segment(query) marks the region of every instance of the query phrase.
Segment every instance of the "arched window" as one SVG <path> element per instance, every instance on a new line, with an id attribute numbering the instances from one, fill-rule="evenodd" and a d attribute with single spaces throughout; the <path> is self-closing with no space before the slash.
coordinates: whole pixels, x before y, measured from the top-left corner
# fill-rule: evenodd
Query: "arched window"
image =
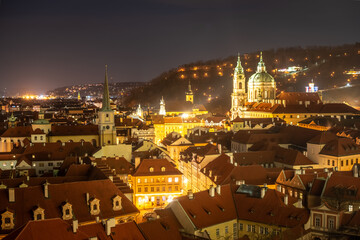
<path id="1" fill-rule="evenodd" d="M 242 82 L 239 82 L 239 89 L 242 89 Z"/>
<path id="2" fill-rule="evenodd" d="M 161 172 L 165 172 L 165 167 L 161 167 Z"/>

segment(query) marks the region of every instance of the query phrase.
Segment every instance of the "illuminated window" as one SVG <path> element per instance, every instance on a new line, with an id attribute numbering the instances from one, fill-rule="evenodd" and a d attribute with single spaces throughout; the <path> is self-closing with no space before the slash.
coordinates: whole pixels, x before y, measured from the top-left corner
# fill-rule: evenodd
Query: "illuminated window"
<path id="1" fill-rule="evenodd" d="M 151 166 L 149 169 L 150 172 L 153 172 L 154 170 L 153 166 L 152 168 Z"/>
<path id="2" fill-rule="evenodd" d="M 151 192 L 154 192 L 154 187 L 151 187 Z"/>
<path id="3" fill-rule="evenodd" d="M 161 167 L 161 172 L 165 172 L 165 167 Z"/>
<path id="4" fill-rule="evenodd" d="M 148 182 L 146 177 L 144 180 L 144 183 L 147 183 Z"/>
<path id="5" fill-rule="evenodd" d="M 178 182 L 179 180 L 179 178 L 177 177 L 175 177 L 175 182 Z"/>
<path id="6" fill-rule="evenodd" d="M 137 182 L 140 183 L 141 183 L 141 179 L 139 177 Z"/>
<path id="7" fill-rule="evenodd" d="M 168 182 L 171 183 L 172 182 L 172 178 L 168 178 Z"/>

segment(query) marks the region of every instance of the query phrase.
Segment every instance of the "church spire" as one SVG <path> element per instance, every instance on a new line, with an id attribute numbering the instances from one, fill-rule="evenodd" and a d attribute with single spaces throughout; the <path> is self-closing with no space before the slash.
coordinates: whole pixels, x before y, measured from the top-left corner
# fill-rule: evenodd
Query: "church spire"
<path id="1" fill-rule="evenodd" d="M 265 62 L 264 64 L 263 59 L 262 52 L 260 52 L 260 60 L 257 67 L 257 72 L 266 72 L 266 71 Z"/>
<path id="2" fill-rule="evenodd" d="M 244 72 L 243 68 L 241 64 L 240 53 L 238 53 L 238 56 L 237 65 L 235 69 L 235 72 L 239 73 L 243 73 Z"/>
<path id="3" fill-rule="evenodd" d="M 108 82 L 107 65 L 105 65 L 105 76 L 104 89 L 102 102 L 102 106 L 101 110 L 104 111 L 111 111 L 110 102 L 109 91 Z"/>
<path id="4" fill-rule="evenodd" d="M 189 79 L 188 90 L 188 92 L 191 93 L 192 92 L 191 87 L 191 83 Z"/>

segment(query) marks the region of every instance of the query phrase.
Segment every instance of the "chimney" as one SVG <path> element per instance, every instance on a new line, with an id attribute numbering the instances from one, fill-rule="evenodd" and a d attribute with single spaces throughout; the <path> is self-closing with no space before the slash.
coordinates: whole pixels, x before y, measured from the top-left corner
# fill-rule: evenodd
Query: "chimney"
<path id="1" fill-rule="evenodd" d="M 220 144 L 216 145 L 218 146 L 218 151 L 221 155 L 222 153 L 222 145 Z"/>
<path id="2" fill-rule="evenodd" d="M 49 198 L 49 193 L 48 189 L 49 183 L 47 181 L 46 179 L 46 181 L 43 186 L 44 186 L 44 196 L 45 198 Z"/>
<path id="3" fill-rule="evenodd" d="M 266 193 L 267 188 L 266 187 L 262 187 L 261 190 L 261 198 L 264 198 Z"/>
<path id="4" fill-rule="evenodd" d="M 72 225 L 73 233 L 76 233 L 78 229 L 78 220 L 74 219 Z"/>
<path id="5" fill-rule="evenodd" d="M 234 166 L 238 166 L 238 163 L 236 162 L 235 161 Z"/>
<path id="6" fill-rule="evenodd" d="M 28 174 L 26 177 L 27 182 L 28 181 L 30 180 L 30 176 Z"/>
<path id="7" fill-rule="evenodd" d="M 358 165 L 356 164 L 354 164 L 353 169 L 353 176 L 357 178 L 359 177 Z"/>
<path id="8" fill-rule="evenodd" d="M 135 157 L 135 168 L 137 168 L 140 164 L 141 160 L 140 157 Z"/>
<path id="9" fill-rule="evenodd" d="M 113 176 L 111 174 L 108 178 L 113 182 Z"/>
<path id="10" fill-rule="evenodd" d="M 234 161 L 233 160 L 233 155 L 231 155 L 230 158 L 230 162 L 232 165 Z"/>
<path id="11" fill-rule="evenodd" d="M 114 227 L 115 227 L 115 223 L 116 223 L 114 218 L 110 218 L 112 219 L 108 219 L 105 224 L 105 229 L 107 237 L 108 236 L 110 236 L 111 232 L 111 228 Z"/>
<path id="12" fill-rule="evenodd" d="M 8 189 L 9 197 L 9 202 L 11 203 L 15 202 L 15 189 L 14 188 L 10 188 Z"/>
<path id="13" fill-rule="evenodd" d="M 281 185 L 276 185 L 276 190 L 279 192 L 281 192 Z"/>
<path id="14" fill-rule="evenodd" d="M 194 196 L 192 190 L 190 190 L 192 189 L 188 190 L 188 196 L 189 200 L 195 199 L 194 198 Z"/>
<path id="15" fill-rule="evenodd" d="M 284 199 L 284 204 L 287 205 L 288 205 L 288 194 L 285 194 Z"/>
<path id="16" fill-rule="evenodd" d="M 215 188 L 212 184 L 209 189 L 209 193 L 210 197 L 214 197 L 215 195 Z"/>
<path id="17" fill-rule="evenodd" d="M 216 188 L 216 193 L 219 195 L 221 195 L 221 185 L 217 185 Z"/>
<path id="18" fill-rule="evenodd" d="M 86 192 L 86 202 L 88 206 L 89 204 L 90 196 L 88 192 Z"/>
<path id="19" fill-rule="evenodd" d="M 97 215 L 95 219 L 97 224 L 98 222 L 99 224 L 100 220 L 99 215 L 98 217 Z"/>

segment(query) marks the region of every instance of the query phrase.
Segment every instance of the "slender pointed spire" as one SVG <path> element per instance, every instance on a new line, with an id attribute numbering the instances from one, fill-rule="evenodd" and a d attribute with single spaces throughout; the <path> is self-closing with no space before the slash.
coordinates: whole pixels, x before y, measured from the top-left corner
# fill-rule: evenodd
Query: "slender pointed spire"
<path id="1" fill-rule="evenodd" d="M 108 84 L 108 80 L 107 65 L 105 65 L 105 77 L 103 97 L 102 102 L 102 106 L 101 110 L 104 111 L 110 111 L 111 109 L 110 104 L 109 89 Z"/>
<path id="2" fill-rule="evenodd" d="M 240 53 L 238 53 L 238 56 L 237 65 L 235 69 L 235 72 L 239 73 L 243 73 L 244 69 L 243 71 L 243 68 L 241 64 Z"/>
<path id="3" fill-rule="evenodd" d="M 190 94 L 192 92 L 191 87 L 191 83 L 189 79 L 188 90 Z"/>
<path id="4" fill-rule="evenodd" d="M 263 59 L 262 52 L 260 52 L 260 60 L 257 67 L 257 72 L 266 72 L 266 71 L 265 62 L 264 64 Z"/>

